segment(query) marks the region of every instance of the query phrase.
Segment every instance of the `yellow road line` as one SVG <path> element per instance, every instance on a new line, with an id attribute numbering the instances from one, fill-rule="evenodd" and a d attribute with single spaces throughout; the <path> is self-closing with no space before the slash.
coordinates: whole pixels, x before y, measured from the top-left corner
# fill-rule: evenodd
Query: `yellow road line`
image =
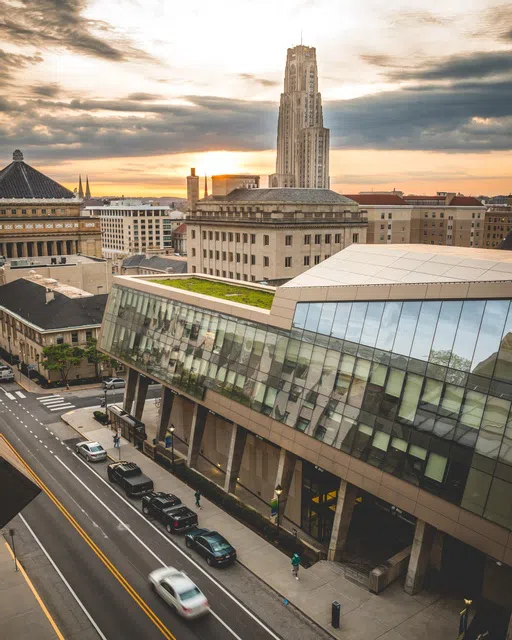
<path id="1" fill-rule="evenodd" d="M 31 581 L 20 562 L 16 559 L 15 561 L 25 580 L 42 610 L 48 620 L 59 640 L 65 640 L 57 625 L 48 610 Z M 12 558 L 14 559 L 14 555 L 11 548 L 7 542 L 5 542 L 5 546 L 6 546 Z"/>
<path id="2" fill-rule="evenodd" d="M 0 438 L 2 438 L 6 444 L 32 477 L 34 481 L 44 492 L 68 521 L 101 561 L 129 594 L 141 609 L 159 630 L 167 640 L 176 640 L 175 636 L 170 632 L 162 621 L 157 616 L 138 593 L 134 589 L 119 571 L 62 504 L 4 436 L 0 433 Z"/>

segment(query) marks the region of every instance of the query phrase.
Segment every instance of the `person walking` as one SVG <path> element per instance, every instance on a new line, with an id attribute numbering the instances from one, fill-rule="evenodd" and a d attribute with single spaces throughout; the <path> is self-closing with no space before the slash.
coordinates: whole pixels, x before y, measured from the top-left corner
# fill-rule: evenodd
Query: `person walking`
<path id="1" fill-rule="evenodd" d="M 116 432 L 113 437 L 114 447 L 115 448 L 120 448 L 120 439 L 118 434 Z"/>
<path id="2" fill-rule="evenodd" d="M 200 509 L 201 509 L 200 501 L 201 495 L 199 491 L 200 490 L 196 490 L 195 495 L 194 493 L 195 499 L 195 506 Z"/>
<path id="3" fill-rule="evenodd" d="M 299 570 L 300 562 L 300 556 L 296 553 L 294 553 L 291 559 L 292 571 L 292 575 L 296 578 L 294 579 L 299 580 L 298 574 Z"/>

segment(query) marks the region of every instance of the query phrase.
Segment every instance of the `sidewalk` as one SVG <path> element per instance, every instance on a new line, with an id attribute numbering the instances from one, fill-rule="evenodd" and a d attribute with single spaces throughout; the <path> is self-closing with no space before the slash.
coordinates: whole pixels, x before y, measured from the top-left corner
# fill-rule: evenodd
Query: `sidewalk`
<path id="1" fill-rule="evenodd" d="M 58 637 L 44 613 L 34 594 L 28 585 L 21 570 L 15 571 L 14 561 L 5 543 L 4 537 L 0 534 L 0 621 L 1 637 L 7 640 L 31 640 L 35 638 L 39 640 L 54 640 Z"/>
<path id="2" fill-rule="evenodd" d="M 290 558 L 244 525 L 202 497 L 202 507 L 199 525 L 218 530 L 236 547 L 239 562 L 336 638 L 347 640 L 441 640 L 457 636 L 461 603 L 457 600 L 443 598 L 438 594 L 425 592 L 416 596 L 409 596 L 403 592 L 403 583 L 396 582 L 379 595 L 374 595 L 345 578 L 342 565 L 322 560 L 308 569 L 300 568 L 300 580 L 296 581 L 291 574 Z M 113 459 L 121 459 L 136 462 L 146 474 L 154 480 L 156 490 L 176 493 L 186 502 L 193 505 L 193 490 L 166 470 L 122 439 L 120 452 L 113 448 L 112 431 L 108 428 L 102 427 L 93 419 L 91 407 L 72 411 L 61 416 L 62 420 L 75 429 L 82 437 L 99 442 Z M 341 605 L 340 629 L 333 629 L 330 624 L 331 604 L 336 599 Z"/>

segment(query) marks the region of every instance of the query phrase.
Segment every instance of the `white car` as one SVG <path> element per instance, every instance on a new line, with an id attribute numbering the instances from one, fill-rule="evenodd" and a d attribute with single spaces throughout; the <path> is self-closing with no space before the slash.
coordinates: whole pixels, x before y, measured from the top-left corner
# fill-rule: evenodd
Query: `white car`
<path id="1" fill-rule="evenodd" d="M 107 454 L 105 450 L 102 445 L 97 442 L 86 441 L 77 444 L 75 448 L 77 454 L 83 456 L 87 460 L 92 462 L 104 460 L 107 458 Z"/>
<path id="2" fill-rule="evenodd" d="M 166 567 L 153 571 L 149 576 L 149 582 L 151 586 L 178 614 L 187 619 L 192 619 L 208 613 L 210 608 L 207 598 L 186 574 L 172 567 Z"/>
<path id="3" fill-rule="evenodd" d="M 109 378 L 104 381 L 104 388 L 109 389 L 124 388 L 126 384 L 125 380 L 122 378 Z"/>

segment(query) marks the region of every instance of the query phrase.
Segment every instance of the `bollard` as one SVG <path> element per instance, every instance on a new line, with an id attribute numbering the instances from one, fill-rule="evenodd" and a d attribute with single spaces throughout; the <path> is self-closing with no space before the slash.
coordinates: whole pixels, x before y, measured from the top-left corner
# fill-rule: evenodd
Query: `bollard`
<path id="1" fill-rule="evenodd" d="M 341 606 L 339 602 L 337 601 L 333 601 L 332 603 L 331 622 L 333 628 L 338 629 L 340 625 L 340 612 Z"/>

